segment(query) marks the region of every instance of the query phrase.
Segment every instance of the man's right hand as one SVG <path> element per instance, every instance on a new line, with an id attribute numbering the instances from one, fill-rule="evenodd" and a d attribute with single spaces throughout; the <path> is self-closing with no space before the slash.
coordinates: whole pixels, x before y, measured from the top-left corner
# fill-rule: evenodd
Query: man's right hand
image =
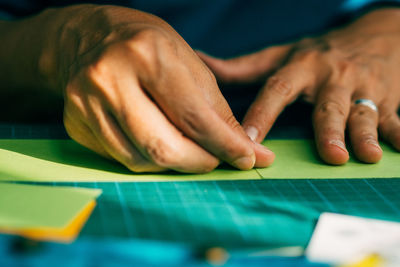
<path id="1" fill-rule="evenodd" d="M 210 171 L 216 167 L 220 161 L 224 161 L 239 169 L 249 169 L 255 166 L 262 167 L 271 165 L 275 154 L 260 145 L 253 143 L 243 131 L 219 90 L 214 76 L 182 38 L 166 23 L 155 16 L 130 9 L 111 6 L 73 6 L 75 15 L 66 19 L 61 30 L 56 31 L 59 38 L 52 48 L 41 56 L 39 66 L 51 87 L 58 87 L 64 96 L 64 122 L 67 132 L 74 140 L 104 156 L 115 159 L 131 170 L 137 172 L 152 172 L 171 169 L 183 172 L 198 173 Z M 63 12 L 63 9 L 46 12 Z"/>

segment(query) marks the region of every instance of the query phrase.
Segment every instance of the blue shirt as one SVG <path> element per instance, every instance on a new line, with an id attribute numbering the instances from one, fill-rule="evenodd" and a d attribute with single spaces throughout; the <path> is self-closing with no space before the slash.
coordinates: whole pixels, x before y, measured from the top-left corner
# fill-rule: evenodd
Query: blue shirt
<path id="1" fill-rule="evenodd" d="M 252 0 L 248 1 L 240 0 L 120 0 L 116 1 L 94 0 L 90 1 L 68 0 L 0 0 L 0 13 L 7 14 L 12 17 L 21 17 L 33 14 L 47 7 L 92 2 L 90 3 L 120 5 L 133 8 L 151 13 L 161 17 L 172 25 L 192 47 L 220 57 L 229 57 L 250 52 L 274 44 L 290 41 L 308 35 L 316 34 L 336 25 L 343 21 L 357 11 L 373 3 L 400 3 L 400 0 L 394 1 L 366 0 L 307 0 L 303 1 L 291 0 Z"/>
<path id="2" fill-rule="evenodd" d="M 299 38 L 320 33 L 349 20 L 367 7 L 374 4 L 381 5 L 393 5 L 400 4 L 400 0 L 389 1 L 373 0 L 268 0 L 130 0 L 107 1 L 103 0 L 80 1 L 76 0 L 0 0 L 0 12 L 12 18 L 16 18 L 34 14 L 47 7 L 60 6 L 83 3 L 110 4 L 130 7 L 157 15 L 172 25 L 176 30 L 194 49 L 198 49 L 215 56 L 222 57 L 231 57 L 256 51 L 271 45 L 293 41 Z M 253 99 L 258 88 L 235 89 L 229 88 L 221 88 L 230 105 L 237 115 L 241 117 Z"/>

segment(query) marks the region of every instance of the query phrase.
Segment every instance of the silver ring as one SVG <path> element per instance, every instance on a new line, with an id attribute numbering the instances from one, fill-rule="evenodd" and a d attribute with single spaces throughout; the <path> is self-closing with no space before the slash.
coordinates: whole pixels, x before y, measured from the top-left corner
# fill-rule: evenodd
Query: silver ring
<path id="1" fill-rule="evenodd" d="M 378 112 L 378 109 L 376 105 L 372 100 L 368 99 L 358 99 L 354 101 L 355 105 L 362 105 L 366 106 L 370 108 L 376 112 Z"/>

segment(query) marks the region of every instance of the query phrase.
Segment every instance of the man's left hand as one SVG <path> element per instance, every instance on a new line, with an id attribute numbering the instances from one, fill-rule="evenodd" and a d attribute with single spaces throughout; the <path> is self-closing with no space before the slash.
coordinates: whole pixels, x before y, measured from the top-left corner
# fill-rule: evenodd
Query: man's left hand
<path id="1" fill-rule="evenodd" d="M 397 113 L 400 101 L 400 9 L 380 9 L 367 14 L 345 27 L 314 38 L 307 38 L 295 43 L 271 47 L 253 54 L 227 60 L 216 59 L 199 52 L 200 56 L 213 71 L 220 82 L 231 83 L 251 83 L 264 80 L 265 84 L 250 107 L 243 121 L 243 126 L 251 138 L 258 142 L 262 141 L 285 106 L 301 97 L 314 105 L 313 123 L 317 148 L 322 159 L 329 164 L 341 165 L 348 161 L 349 155 L 345 143 L 345 130 L 347 129 L 354 152 L 358 159 L 367 163 L 379 162 L 383 154 L 378 142 L 378 129 L 381 137 L 391 143 L 400 152 L 400 120 Z M 355 104 L 358 99 L 368 99 L 377 105 L 377 111 L 367 105 Z"/>

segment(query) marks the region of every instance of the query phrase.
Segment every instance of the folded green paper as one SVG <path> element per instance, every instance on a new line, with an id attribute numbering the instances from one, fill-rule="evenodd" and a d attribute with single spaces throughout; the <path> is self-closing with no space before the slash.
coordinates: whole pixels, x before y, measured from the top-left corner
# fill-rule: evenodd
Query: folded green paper
<path id="1" fill-rule="evenodd" d="M 387 178 L 400 177 L 400 154 L 387 145 L 381 144 L 384 152 L 383 159 L 377 164 L 367 164 L 359 162 L 352 157 L 348 163 L 342 166 L 330 166 L 321 161 L 316 152 L 314 143 L 310 140 L 269 140 L 263 143 L 276 153 L 276 160 L 271 167 L 246 171 L 239 171 L 224 165 L 207 174 L 183 174 L 175 172 L 143 174 L 135 174 L 118 163 L 103 158 L 83 147 L 71 140 L 0 140 L 0 181 L 7 181 L 72 182 L 97 181 L 101 182 L 112 181 L 177 181 L 210 180 L 237 180 L 270 178 L 275 179 L 318 178 Z"/>

